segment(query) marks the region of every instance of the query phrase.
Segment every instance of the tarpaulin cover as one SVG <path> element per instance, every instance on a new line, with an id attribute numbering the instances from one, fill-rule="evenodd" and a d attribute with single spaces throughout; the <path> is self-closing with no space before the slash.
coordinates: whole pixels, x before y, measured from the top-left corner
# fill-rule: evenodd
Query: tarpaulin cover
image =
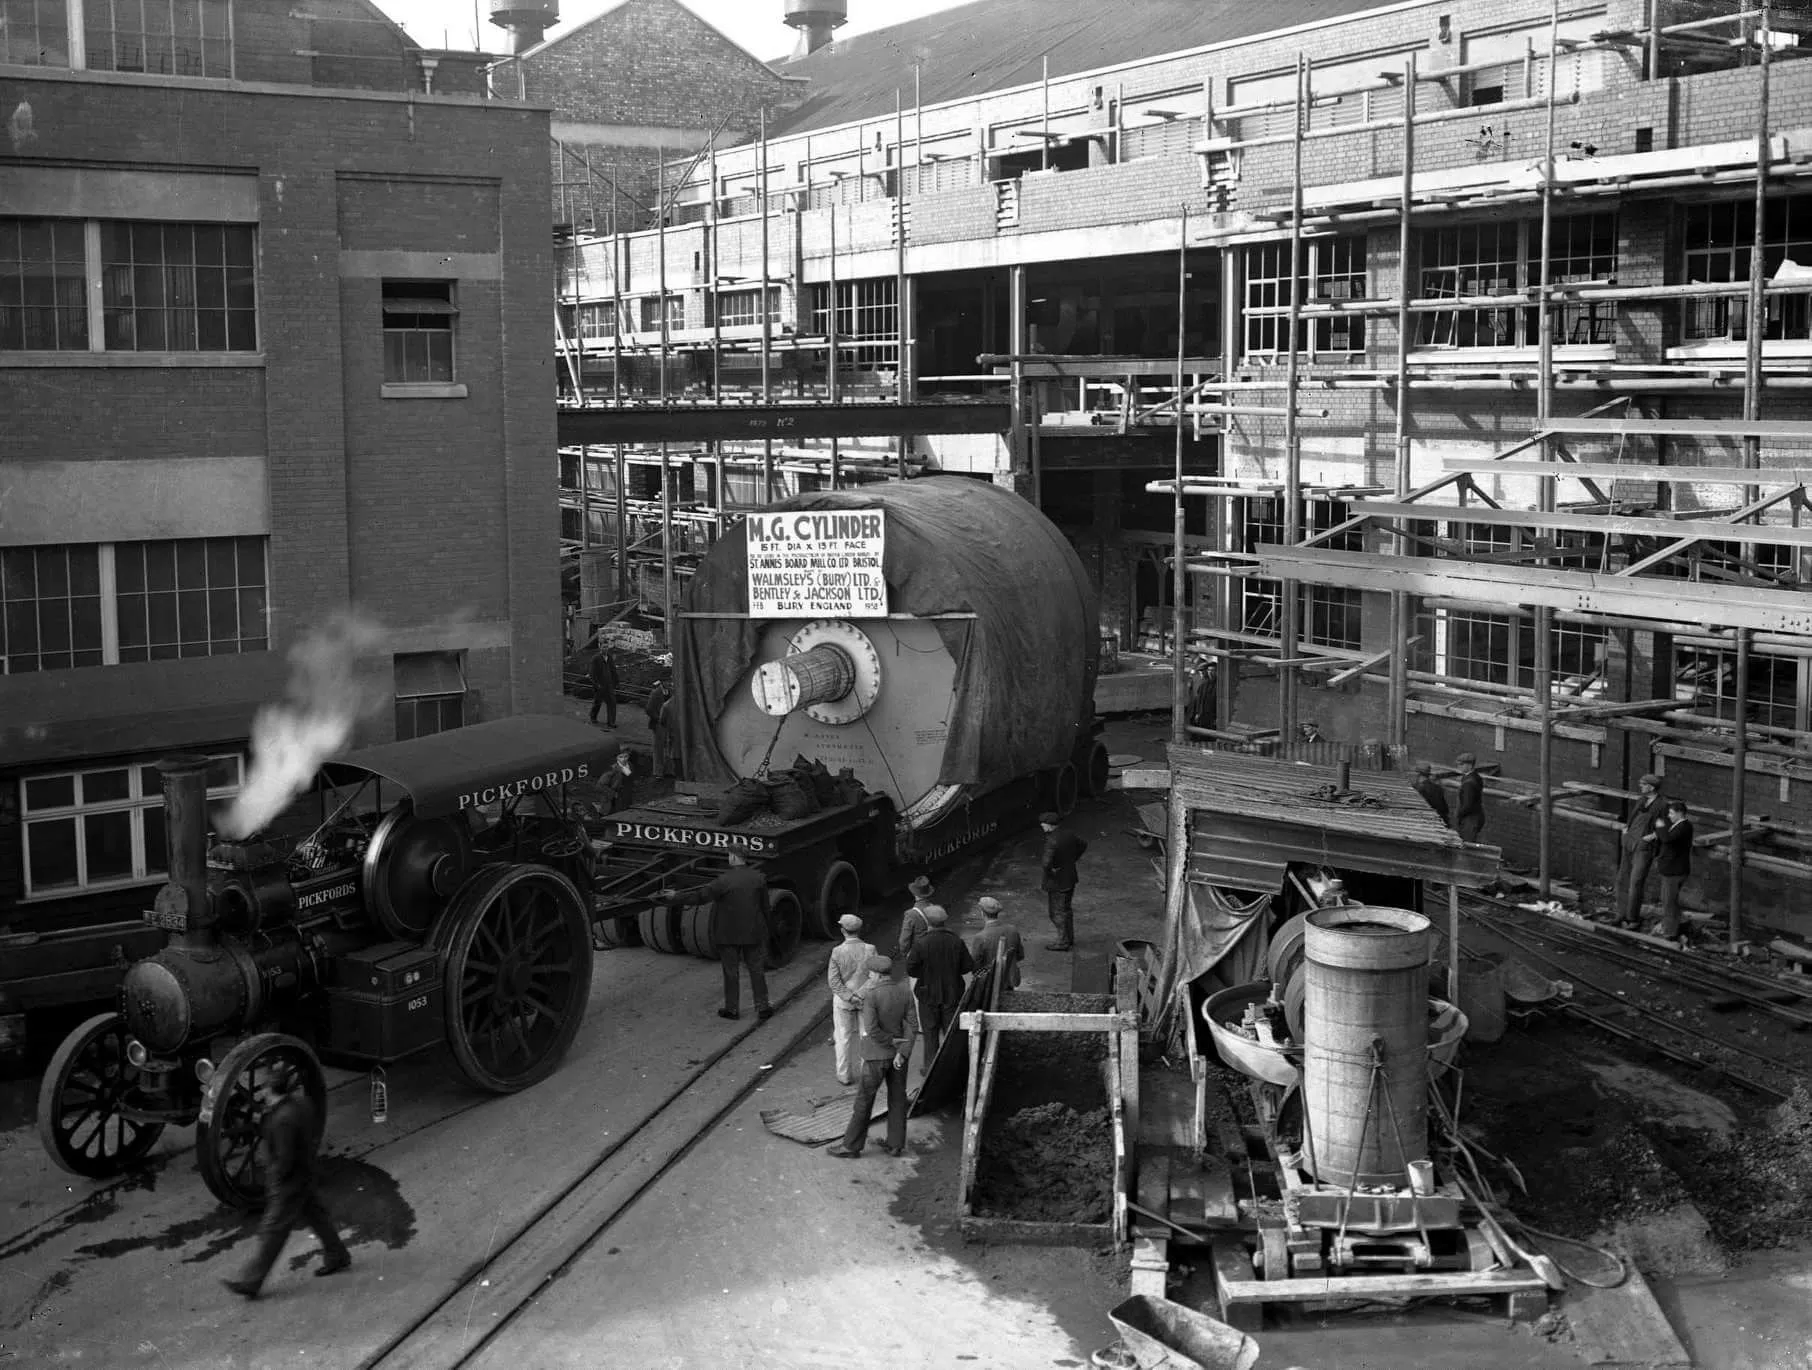
<path id="1" fill-rule="evenodd" d="M 937 630 L 956 665 L 954 702 L 939 782 L 991 787 L 1015 777 L 1065 764 L 1092 712 L 1099 634 L 1095 593 L 1077 554 L 1054 524 L 1018 495 L 982 480 L 945 476 L 800 495 L 769 506 L 772 511 L 844 511 L 881 508 L 886 512 L 885 576 L 891 613 L 920 616 L 972 612 L 975 618 L 940 621 Z M 745 689 L 767 619 L 681 618 L 676 662 L 688 778 L 726 781 L 734 775 L 716 746 L 715 726 L 734 690 Z M 697 569 L 684 608 L 693 613 L 746 614 L 748 606 L 746 523 L 728 529 Z"/>

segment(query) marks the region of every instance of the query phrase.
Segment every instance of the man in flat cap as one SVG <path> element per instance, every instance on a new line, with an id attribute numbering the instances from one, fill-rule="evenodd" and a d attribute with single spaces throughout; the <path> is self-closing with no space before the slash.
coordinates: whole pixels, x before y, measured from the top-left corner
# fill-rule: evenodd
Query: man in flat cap
<path id="1" fill-rule="evenodd" d="M 1073 944 L 1073 895 L 1078 882 L 1076 864 L 1087 849 L 1087 841 L 1061 827 L 1058 813 L 1047 811 L 1038 820 L 1046 837 L 1042 866 L 1042 887 L 1047 894 L 1048 915 L 1056 931 L 1056 940 L 1049 945 L 1052 951 L 1070 950 Z"/>
<path id="2" fill-rule="evenodd" d="M 923 936 L 928 927 L 923 911 L 930 905 L 935 888 L 927 876 L 921 875 L 912 880 L 908 887 L 914 902 L 903 915 L 898 944 L 897 957 L 903 962 L 909 958 L 918 939 Z"/>
<path id="3" fill-rule="evenodd" d="M 838 919 L 844 940 L 831 952 L 827 973 L 832 1009 L 836 1076 L 839 1083 L 845 1085 L 855 1084 L 857 1067 L 853 1058 L 855 1041 L 860 1029 L 859 1016 L 863 993 L 872 978 L 866 964 L 876 953 L 876 948 L 862 939 L 863 921 L 855 914 L 844 914 Z"/>
<path id="4" fill-rule="evenodd" d="M 1445 794 L 1438 782 L 1433 779 L 1431 763 L 1425 761 L 1416 763 L 1412 787 L 1438 816 L 1444 825 L 1452 826 Z"/>
<path id="5" fill-rule="evenodd" d="M 1453 823 L 1454 829 L 1465 842 L 1474 843 L 1479 841 L 1485 819 L 1483 804 L 1483 779 L 1476 769 L 1476 756 L 1470 752 L 1462 752 L 1455 758 L 1459 776 L 1457 805 Z"/>
<path id="6" fill-rule="evenodd" d="M 1664 815 L 1665 801 L 1660 792 L 1661 778 L 1651 772 L 1638 778 L 1639 794 L 1633 804 L 1621 837 L 1621 853 L 1616 911 L 1619 925 L 1639 928 L 1646 885 L 1656 854 L 1656 843 L 1644 840 L 1655 830 L 1656 821 Z"/>
<path id="7" fill-rule="evenodd" d="M 917 1009 L 911 988 L 906 984 L 904 963 L 878 954 L 870 958 L 866 965 L 874 980 L 864 994 L 860 1014 L 860 1051 L 863 1067 L 849 1124 L 841 1141 L 828 1148 L 826 1154 L 843 1159 L 859 1157 L 864 1149 L 875 1097 L 884 1082 L 888 1093 L 887 1139 L 883 1149 L 893 1156 L 901 1156 L 905 1150 L 907 1105 L 906 1072 L 918 1030 Z"/>
<path id="8" fill-rule="evenodd" d="M 983 896 L 977 906 L 984 918 L 983 929 L 968 941 L 976 975 L 984 975 L 997 960 L 1002 962 L 1006 988 L 1017 988 L 1020 983 L 1020 963 L 1024 955 L 1023 943 L 1019 931 L 1013 924 L 1002 920 L 1003 907 L 999 901 L 989 896 Z"/>
<path id="9" fill-rule="evenodd" d="M 962 939 L 947 926 L 947 910 L 932 904 L 924 910 L 929 930 L 919 939 L 907 963 L 907 973 L 914 981 L 924 1042 L 922 1069 L 928 1073 L 944 1035 L 949 1030 L 964 993 L 965 976 L 974 969 L 973 957 Z"/>

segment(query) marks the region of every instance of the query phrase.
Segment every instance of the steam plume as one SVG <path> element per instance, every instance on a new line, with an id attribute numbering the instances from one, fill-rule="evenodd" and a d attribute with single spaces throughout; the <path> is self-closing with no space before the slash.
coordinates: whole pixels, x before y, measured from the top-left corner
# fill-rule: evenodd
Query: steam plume
<path id="1" fill-rule="evenodd" d="M 265 826 L 311 781 L 322 762 L 347 744 L 355 724 L 387 698 L 383 685 L 361 669 L 361 658 L 382 642 L 384 633 L 379 623 L 343 612 L 304 638 L 290 650 L 291 673 L 284 701 L 260 708 L 252 728 L 253 759 L 249 777 L 220 824 L 223 834 L 241 838 Z"/>

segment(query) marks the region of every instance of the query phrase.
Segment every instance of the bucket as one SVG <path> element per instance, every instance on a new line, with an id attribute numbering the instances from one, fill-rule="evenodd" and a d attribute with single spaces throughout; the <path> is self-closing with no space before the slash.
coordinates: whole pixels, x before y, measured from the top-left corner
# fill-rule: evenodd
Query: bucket
<path id="1" fill-rule="evenodd" d="M 1214 1318 L 1162 1297 L 1136 1294 L 1109 1310 L 1109 1317 L 1140 1370 L 1250 1370 L 1259 1357 L 1259 1346 L 1251 1337 Z"/>
<path id="2" fill-rule="evenodd" d="M 1500 961 L 1462 969 L 1458 1005 L 1469 1021 L 1467 1036 L 1470 1041 L 1493 1044 L 1501 1039 L 1505 1031 L 1507 1016 L 1505 972 Z"/>

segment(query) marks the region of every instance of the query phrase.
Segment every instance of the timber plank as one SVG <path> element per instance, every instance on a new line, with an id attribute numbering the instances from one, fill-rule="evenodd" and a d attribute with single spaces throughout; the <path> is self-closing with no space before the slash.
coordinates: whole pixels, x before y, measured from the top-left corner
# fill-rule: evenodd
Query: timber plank
<path id="1" fill-rule="evenodd" d="M 1565 1309 L 1576 1349 L 1586 1364 L 1604 1370 L 1691 1370 L 1692 1361 L 1641 1274 L 1631 1263 L 1625 1281 L 1615 1289 L 1579 1288 L 1568 1295 Z"/>
<path id="2" fill-rule="evenodd" d="M 1137 1152 L 1136 1200 L 1140 1207 L 1164 1217 L 1170 1217 L 1170 1193 L 1172 1181 L 1171 1157 L 1168 1151 L 1141 1145 Z M 1134 1233 L 1155 1234 L 1162 1230 L 1148 1219 L 1135 1217 Z"/>

